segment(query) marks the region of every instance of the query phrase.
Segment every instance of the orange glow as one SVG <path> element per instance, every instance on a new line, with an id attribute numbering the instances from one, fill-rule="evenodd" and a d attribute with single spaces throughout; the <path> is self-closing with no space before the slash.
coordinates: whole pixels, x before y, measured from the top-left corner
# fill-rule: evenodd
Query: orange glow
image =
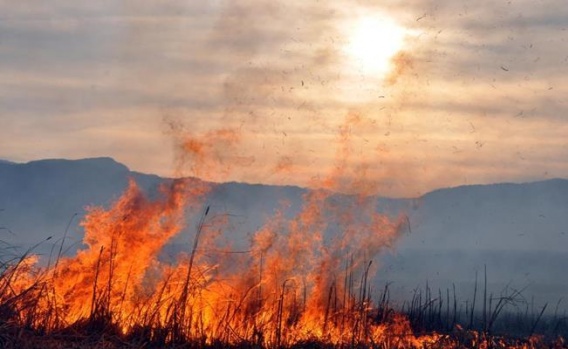
<path id="1" fill-rule="evenodd" d="M 110 208 L 92 207 L 82 224 L 85 229 L 85 248 L 72 257 L 60 258 L 48 268 L 35 267 L 33 257 L 24 259 L 0 278 L 1 296 L 5 300 L 13 294 L 23 294 L 19 317 L 33 319 L 29 326 L 50 333 L 71 328 L 93 331 L 108 331 L 113 328 L 123 336 L 172 344 L 187 343 L 237 345 L 244 343 L 265 347 L 285 347 L 314 341 L 339 346 L 379 346 L 393 348 L 421 348 L 439 344 L 448 338 L 437 334 L 414 335 L 408 318 L 394 312 L 382 321 L 377 320 L 377 309 L 372 300 L 371 280 L 376 269 L 372 259 L 382 250 L 394 246 L 405 219 L 392 220 L 377 213 L 376 202 L 363 193 L 347 203 L 337 202 L 328 189 L 306 191 L 302 210 L 291 219 L 279 212 L 251 236 L 249 249 L 244 253 L 234 253 L 222 246 L 214 256 L 205 252 L 212 247 L 223 228 L 224 221 L 213 221 L 207 207 L 197 222 L 184 222 L 184 213 L 188 210 L 191 216 L 203 209 L 201 203 L 211 187 L 197 180 L 175 180 L 163 185 L 157 199 L 149 200 L 132 180 L 122 196 Z M 236 142 L 235 133 L 224 130 L 207 134 L 220 139 L 183 138 L 181 145 L 196 166 L 204 169 L 217 169 L 219 157 L 207 158 L 207 154 L 217 142 Z M 346 167 L 340 162 L 350 155 L 349 128 L 365 121 L 358 115 L 350 115 L 340 131 L 338 166 L 319 186 L 331 189 L 346 185 L 358 187 L 358 183 L 341 183 Z M 186 225 L 193 227 L 193 247 L 179 256 L 175 264 L 164 263 L 157 257 L 163 246 Z M 36 300 L 33 306 L 28 305 L 26 296 Z M 200 160 L 211 166 L 201 167 Z"/>

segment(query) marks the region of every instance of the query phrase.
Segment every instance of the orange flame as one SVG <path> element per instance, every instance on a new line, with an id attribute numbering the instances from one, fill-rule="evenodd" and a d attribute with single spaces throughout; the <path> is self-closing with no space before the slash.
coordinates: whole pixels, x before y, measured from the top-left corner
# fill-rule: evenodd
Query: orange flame
<path id="1" fill-rule="evenodd" d="M 10 298 L 10 294 L 33 295 L 35 306 L 21 307 L 21 318 L 32 318 L 30 326 L 51 332 L 74 326 L 86 326 L 90 331 L 115 328 L 124 335 L 162 343 L 196 342 L 202 345 L 217 343 L 232 344 L 247 343 L 265 347 L 283 347 L 314 341 L 341 346 L 377 346 L 399 348 L 424 348 L 449 340 L 440 335 L 414 336 L 408 318 L 393 313 L 387 321 L 376 321 L 372 299 L 371 281 L 374 270 L 373 258 L 383 249 L 391 247 L 397 239 L 404 220 L 392 220 L 377 213 L 376 200 L 363 194 L 338 200 L 328 189 L 306 191 L 302 211 L 289 220 L 283 212 L 279 212 L 251 237 L 249 250 L 242 253 L 222 249 L 214 253 L 208 252 L 223 228 L 223 222 L 212 222 L 207 208 L 197 225 L 192 249 L 179 257 L 176 264 L 161 262 L 157 255 L 169 240 L 183 229 L 185 209 L 196 211 L 211 186 L 196 180 L 176 180 L 161 187 L 159 198 L 149 200 L 132 180 L 123 195 L 108 209 L 93 206 L 83 222 L 86 248 L 73 257 L 61 258 L 48 269 L 34 268 L 34 259 L 23 259 L 12 269 L 5 271 L 0 280 L 0 302 Z M 208 157 L 218 147 L 229 146 L 239 139 L 230 129 L 207 133 L 208 141 L 193 137 L 184 139 L 181 145 L 198 169 L 217 170 L 220 157 Z M 361 117 L 353 115 L 340 131 L 341 145 L 337 156 L 340 160 L 349 157 L 349 125 L 361 122 Z M 340 162 L 330 177 L 323 180 L 320 186 L 332 190 L 343 183 L 346 164 Z M 354 181 L 348 185 L 358 186 L 360 182 Z"/>

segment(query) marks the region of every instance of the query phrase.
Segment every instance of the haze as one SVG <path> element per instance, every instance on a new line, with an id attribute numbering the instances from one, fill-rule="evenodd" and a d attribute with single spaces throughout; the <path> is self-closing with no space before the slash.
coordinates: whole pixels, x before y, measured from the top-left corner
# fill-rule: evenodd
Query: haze
<path id="1" fill-rule="evenodd" d="M 0 142 L 0 158 L 18 162 L 47 158 L 79 158 L 108 155 L 139 171 L 167 176 L 175 175 L 175 141 L 178 128 L 197 137 L 222 128 L 238 132 L 239 141 L 227 148 L 214 148 L 231 170 L 202 173 L 206 180 L 232 180 L 256 183 L 309 185 L 335 167 L 339 152 L 353 172 L 364 172 L 374 191 L 387 196 L 415 197 L 437 188 L 476 183 L 518 182 L 568 176 L 567 118 L 568 32 L 568 8 L 562 0 L 525 1 L 387 1 L 283 2 L 261 1 L 112 1 L 83 2 L 56 0 L 49 2 L 21 1 L 0 1 L 0 120 L 3 132 Z M 355 25 L 362 13 L 382 15 L 405 29 L 404 44 L 390 62 L 390 71 L 382 77 L 351 66 L 345 53 L 350 25 Z M 349 136 L 347 152 L 341 153 L 341 129 Z"/>

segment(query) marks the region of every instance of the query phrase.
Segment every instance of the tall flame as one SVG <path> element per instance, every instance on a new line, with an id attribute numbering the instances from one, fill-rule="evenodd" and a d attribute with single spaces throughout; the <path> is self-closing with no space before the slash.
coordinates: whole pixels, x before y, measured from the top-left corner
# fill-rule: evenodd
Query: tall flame
<path id="1" fill-rule="evenodd" d="M 27 319 L 29 326 L 49 333 L 75 327 L 96 331 L 113 331 L 119 335 L 157 343 L 237 344 L 244 343 L 266 347 L 283 347 L 314 341 L 337 345 L 381 345 L 401 348 L 424 347 L 442 340 L 440 335 L 414 336 L 408 320 L 401 315 L 391 314 L 387 321 L 380 321 L 372 302 L 372 277 L 376 269 L 373 259 L 381 250 L 392 246 L 400 233 L 404 219 L 393 220 L 377 213 L 376 200 L 363 194 L 339 199 L 331 191 L 343 175 L 341 163 L 331 176 L 322 180 L 320 188 L 305 192 L 302 210 L 289 219 L 283 209 L 251 236 L 249 250 L 233 251 L 227 246 L 219 248 L 217 238 L 224 227 L 224 222 L 212 219 L 209 207 L 203 208 L 201 204 L 212 186 L 197 180 L 174 180 L 162 186 L 156 199 L 149 199 L 132 180 L 124 193 L 110 208 L 92 207 L 83 222 L 85 247 L 72 257 L 60 257 L 48 268 L 34 267 L 34 258 L 22 258 L 14 267 L 6 269 L 0 279 L 0 301 L 20 304 L 21 319 Z M 193 229 L 191 249 L 180 255 L 174 264 L 161 261 L 158 255 L 168 241 L 184 229 L 186 212 L 193 216 L 200 210 L 204 210 Z M 205 151 L 213 146 L 210 140 L 187 138 L 180 144 L 194 162 L 205 162 L 209 169 L 219 168 L 219 164 L 207 163 Z M 347 127 L 340 129 L 342 147 L 338 150 L 338 160 L 347 157 L 349 131 Z M 230 144 L 237 138 L 233 133 L 224 131 L 215 133 Z M 347 120 L 351 123 L 360 122 L 360 118 L 354 116 Z"/>

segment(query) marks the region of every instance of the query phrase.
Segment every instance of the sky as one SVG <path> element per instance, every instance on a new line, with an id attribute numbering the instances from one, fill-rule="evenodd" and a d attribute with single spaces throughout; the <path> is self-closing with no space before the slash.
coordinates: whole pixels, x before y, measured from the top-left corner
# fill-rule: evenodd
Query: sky
<path id="1" fill-rule="evenodd" d="M 17 162 L 48 158 L 113 157 L 133 170 L 165 176 L 194 175 L 210 180 L 323 187 L 330 175 L 345 186 L 345 191 L 363 191 L 386 196 L 414 197 L 438 188 L 470 184 L 531 181 L 568 176 L 568 9 L 563 0 L 468 1 L 464 0 L 368 1 L 268 1 L 112 0 L 90 1 L 54 0 L 49 2 L 0 0 L 0 158 Z M 370 18 L 393 25 L 364 38 L 361 50 L 396 46 L 381 68 L 371 69 L 352 51 L 360 25 Z"/>

